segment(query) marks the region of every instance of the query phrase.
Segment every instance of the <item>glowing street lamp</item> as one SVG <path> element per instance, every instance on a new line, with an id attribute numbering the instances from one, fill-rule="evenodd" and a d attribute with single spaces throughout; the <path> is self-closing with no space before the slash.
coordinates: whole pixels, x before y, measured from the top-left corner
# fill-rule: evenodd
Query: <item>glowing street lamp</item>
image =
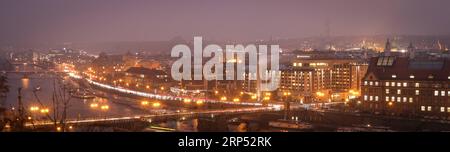
<path id="1" fill-rule="evenodd" d="M 191 99 L 187 98 L 182 101 L 185 103 L 190 103 L 191 101 Z"/>
<path id="2" fill-rule="evenodd" d="M 48 108 L 44 108 L 39 111 L 43 114 L 45 114 L 49 113 L 49 109 Z"/>
<path id="3" fill-rule="evenodd" d="M 201 105 L 205 102 L 202 100 L 197 100 L 196 103 L 197 105 Z"/>
<path id="4" fill-rule="evenodd" d="M 222 98 L 221 96 L 221 101 L 226 101 L 227 99 L 227 97 L 223 96 Z"/>
<path id="5" fill-rule="evenodd" d="M 142 101 L 141 104 L 142 106 L 146 106 L 150 104 L 149 103 L 148 101 Z"/>
<path id="6" fill-rule="evenodd" d="M 234 98 L 233 101 L 235 102 L 239 102 L 241 100 L 238 98 Z"/>
<path id="7" fill-rule="evenodd" d="M 283 96 L 290 96 L 292 94 L 289 92 L 285 92 L 284 91 Z"/>
<path id="8" fill-rule="evenodd" d="M 90 106 L 90 108 L 97 108 L 98 106 L 98 104 L 96 103 L 91 103 Z"/>
<path id="9" fill-rule="evenodd" d="M 102 105 L 101 108 L 101 110 L 105 110 L 103 111 L 109 110 L 109 106 L 107 105 Z"/>
<path id="10" fill-rule="evenodd" d="M 30 111 L 33 112 L 35 112 L 39 110 L 39 107 L 35 106 L 31 106 L 33 107 L 30 107 Z"/>
<path id="11" fill-rule="evenodd" d="M 151 105 L 155 108 L 158 108 L 162 105 L 158 102 L 156 102 Z"/>

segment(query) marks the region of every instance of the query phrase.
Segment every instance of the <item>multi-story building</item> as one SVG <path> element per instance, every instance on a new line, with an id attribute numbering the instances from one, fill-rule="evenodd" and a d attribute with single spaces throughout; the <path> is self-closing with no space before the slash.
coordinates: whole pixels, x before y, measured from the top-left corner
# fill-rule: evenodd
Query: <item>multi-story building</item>
<path id="1" fill-rule="evenodd" d="M 359 84 L 367 69 L 367 64 L 354 59 L 335 59 L 331 58 L 329 59 L 306 59 L 293 61 L 292 65 L 282 68 L 279 92 L 291 92 L 293 99 L 303 102 L 326 101 L 338 101 L 347 99 L 349 95 L 349 92 L 355 93 L 359 92 Z"/>
<path id="2" fill-rule="evenodd" d="M 391 54 L 388 45 L 383 55 L 371 59 L 368 71 L 364 78 L 360 101 L 362 110 L 369 112 L 393 115 L 414 116 L 423 116 L 448 119 L 450 115 L 450 60 L 443 58 L 425 58 L 415 57 L 413 49 L 409 48 L 409 56 L 402 56 Z"/>
<path id="3" fill-rule="evenodd" d="M 126 87 L 131 87 L 139 89 L 154 91 L 154 89 L 160 90 L 164 90 L 168 89 L 171 85 L 170 82 L 171 82 L 168 74 L 162 70 L 150 69 L 142 67 L 132 67 L 125 71 L 124 83 L 128 86 Z"/>

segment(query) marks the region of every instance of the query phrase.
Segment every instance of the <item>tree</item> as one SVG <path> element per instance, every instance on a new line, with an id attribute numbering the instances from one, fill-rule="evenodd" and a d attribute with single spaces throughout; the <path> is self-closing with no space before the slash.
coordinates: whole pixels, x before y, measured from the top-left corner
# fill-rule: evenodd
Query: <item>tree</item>
<path id="1" fill-rule="evenodd" d="M 1 75 L 0 78 L 0 97 L 6 97 L 6 95 L 9 91 L 9 86 L 7 84 L 7 77 L 5 75 Z"/>

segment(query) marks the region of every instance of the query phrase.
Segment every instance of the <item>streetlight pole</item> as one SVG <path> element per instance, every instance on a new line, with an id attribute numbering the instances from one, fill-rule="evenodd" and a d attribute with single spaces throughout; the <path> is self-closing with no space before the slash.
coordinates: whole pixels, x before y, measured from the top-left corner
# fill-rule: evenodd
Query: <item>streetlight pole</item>
<path id="1" fill-rule="evenodd" d="M 287 120 L 290 112 L 290 103 L 289 98 L 291 94 L 290 92 L 285 92 L 283 93 L 284 103 L 284 107 L 285 105 L 284 112 L 285 110 L 284 116 L 284 120 Z"/>

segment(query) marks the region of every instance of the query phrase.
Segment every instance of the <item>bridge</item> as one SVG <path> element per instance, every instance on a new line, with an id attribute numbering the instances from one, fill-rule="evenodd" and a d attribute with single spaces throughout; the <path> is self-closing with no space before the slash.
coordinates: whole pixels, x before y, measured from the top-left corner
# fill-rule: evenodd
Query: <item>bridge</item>
<path id="1" fill-rule="evenodd" d="M 198 111 L 196 112 L 180 112 L 164 114 L 139 115 L 131 116 L 120 117 L 96 118 L 92 118 L 73 120 L 66 120 L 66 124 L 71 125 L 86 125 L 102 123 L 113 124 L 126 122 L 141 121 L 145 121 L 149 122 L 157 120 L 166 119 L 183 119 L 195 117 L 215 117 L 225 115 L 235 115 L 252 113 L 269 112 L 273 112 L 278 110 L 271 107 L 254 107 L 252 108 L 231 109 L 219 110 Z M 49 126 L 54 125 L 54 122 L 48 121 L 34 121 L 36 122 L 26 124 L 27 127 L 35 126 Z"/>

